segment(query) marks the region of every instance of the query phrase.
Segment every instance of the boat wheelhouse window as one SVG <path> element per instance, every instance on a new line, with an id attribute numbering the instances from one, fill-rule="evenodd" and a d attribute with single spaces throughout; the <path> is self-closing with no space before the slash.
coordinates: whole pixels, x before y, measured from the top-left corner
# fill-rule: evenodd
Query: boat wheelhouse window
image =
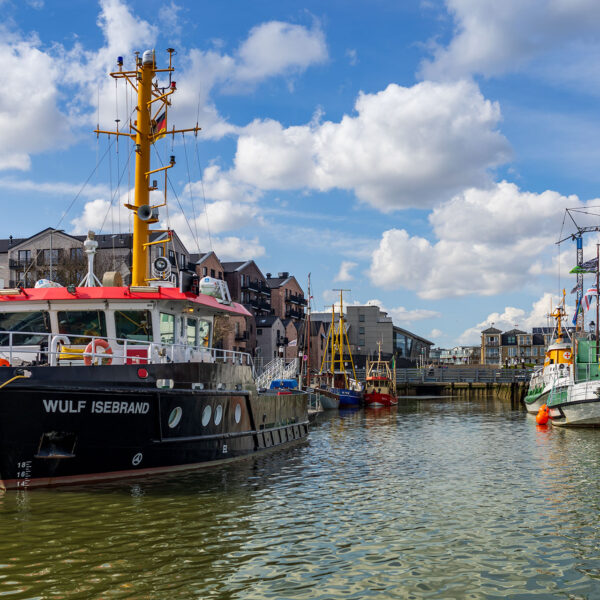
<path id="1" fill-rule="evenodd" d="M 142 341 L 152 341 L 152 316 L 150 310 L 126 310 L 124 311 L 115 311 L 115 323 L 116 337 L 129 340 Z"/>
<path id="2" fill-rule="evenodd" d="M 197 339 L 196 335 L 197 327 L 197 320 L 194 318 L 186 318 L 186 329 L 187 341 L 188 345 L 193 346 L 197 346 Z"/>
<path id="3" fill-rule="evenodd" d="M 164 313 L 160 312 L 160 332 L 161 342 L 167 344 L 173 344 L 175 336 L 175 319 L 174 315 L 168 313 Z"/>
<path id="4" fill-rule="evenodd" d="M 90 337 L 94 336 L 103 337 L 107 337 L 106 326 L 106 320 L 104 311 L 100 310 L 88 310 L 86 311 L 58 311 L 57 316 L 59 329 L 59 333 L 70 336 L 81 336 L 71 338 L 70 343 L 83 345 L 89 343 Z"/>
<path id="5" fill-rule="evenodd" d="M 13 345 L 37 345 L 43 340 L 48 338 L 42 335 L 32 335 L 36 334 L 50 333 L 50 323 L 48 311 L 31 311 L 29 312 L 14 312 L 0 313 L 0 331 L 13 331 L 12 342 Z M 10 344 L 10 336 L 7 334 L 0 334 L 0 346 L 6 346 Z"/>
<path id="6" fill-rule="evenodd" d="M 198 321 L 199 328 L 198 329 L 198 345 L 208 347 L 210 342 L 211 330 L 211 322 L 200 318 Z"/>

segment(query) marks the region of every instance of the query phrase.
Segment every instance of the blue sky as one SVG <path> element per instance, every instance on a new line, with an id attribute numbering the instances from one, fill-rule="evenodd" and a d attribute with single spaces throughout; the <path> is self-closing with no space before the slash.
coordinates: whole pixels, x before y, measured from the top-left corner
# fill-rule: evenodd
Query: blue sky
<path id="1" fill-rule="evenodd" d="M 348 303 L 376 302 L 392 315 L 396 323 L 445 347 L 478 342 L 479 331 L 493 323 L 500 328 L 540 326 L 562 286 L 572 289 L 573 246 L 556 247 L 566 207 L 596 206 L 600 181 L 600 67 L 600 4 L 595 0 L 518 0 L 296 1 L 173 2 L 102 0 L 98 3 L 58 0 L 0 1 L 4 17 L 0 39 L 4 80 L 0 96 L 0 180 L 6 217 L 0 224 L 0 236 L 28 236 L 50 225 L 72 232 L 129 230 L 127 213 L 119 207 L 129 196 L 128 147 L 110 148 L 92 133 L 96 123 L 112 128 L 116 112 L 124 124 L 132 99 L 107 76 L 120 54 L 131 67 L 134 52 L 156 47 L 159 66 L 166 64 L 165 48 L 174 46 L 177 87 L 169 124 L 184 128 L 200 121 L 201 135 L 160 142 L 160 156 L 177 155 L 177 167 L 169 175 L 178 200 L 162 216 L 163 224 L 175 228 L 192 252 L 214 249 L 223 260 L 255 259 L 264 272 L 291 271 L 303 286 L 311 271 L 315 309 L 321 310 L 335 300 L 331 288 L 349 288 Z M 596 236 L 586 239 L 586 257 L 595 254 Z"/>

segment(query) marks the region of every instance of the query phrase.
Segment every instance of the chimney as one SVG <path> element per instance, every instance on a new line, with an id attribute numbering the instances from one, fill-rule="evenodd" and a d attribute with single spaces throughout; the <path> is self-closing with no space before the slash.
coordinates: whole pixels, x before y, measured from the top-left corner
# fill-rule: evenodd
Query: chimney
<path id="1" fill-rule="evenodd" d="M 266 278 L 269 279 L 270 279 L 272 274 L 270 273 L 266 273 Z"/>
<path id="2" fill-rule="evenodd" d="M 289 277 L 289 272 L 279 272 L 278 275 L 279 278 L 285 278 Z"/>
<path id="3" fill-rule="evenodd" d="M 13 243 L 13 237 L 11 234 L 9 237 L 9 242 L 8 246 L 11 247 Z"/>

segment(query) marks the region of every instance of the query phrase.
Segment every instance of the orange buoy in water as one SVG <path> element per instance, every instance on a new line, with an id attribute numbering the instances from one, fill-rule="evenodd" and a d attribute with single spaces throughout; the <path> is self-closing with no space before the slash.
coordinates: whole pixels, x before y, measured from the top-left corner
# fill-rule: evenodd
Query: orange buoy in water
<path id="1" fill-rule="evenodd" d="M 540 425 L 544 425 L 548 423 L 549 417 L 549 410 L 546 404 L 545 404 L 540 407 L 540 408 L 536 416 L 536 423 Z"/>

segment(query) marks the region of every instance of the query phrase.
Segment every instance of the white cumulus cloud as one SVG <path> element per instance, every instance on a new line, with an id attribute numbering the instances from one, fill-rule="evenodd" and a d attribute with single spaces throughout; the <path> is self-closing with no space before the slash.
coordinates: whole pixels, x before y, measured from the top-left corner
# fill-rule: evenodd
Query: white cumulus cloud
<path id="1" fill-rule="evenodd" d="M 471 82 L 441 83 L 423 82 L 409 88 L 393 84 L 375 94 L 360 94 L 355 105 L 355 115 L 345 115 L 339 123 L 314 121 L 307 125 L 284 128 L 280 123 L 271 120 L 255 121 L 240 132 L 235 160 L 235 171 L 238 178 L 261 189 L 290 189 L 306 187 L 326 191 L 336 188 L 352 190 L 359 199 L 383 211 L 412 207 L 427 208 L 470 186 L 477 186 L 490 183 L 489 170 L 507 161 L 510 155 L 509 142 L 496 130 L 501 117 L 498 105 L 485 99 L 476 85 Z"/>
<path id="2" fill-rule="evenodd" d="M 354 268 L 359 264 L 351 261 L 342 261 L 339 272 L 334 279 L 334 281 L 350 281 L 354 279 L 354 277 L 351 272 L 353 268 Z"/>
<path id="3" fill-rule="evenodd" d="M 476 74 L 492 76 L 523 69 L 531 61 L 546 54 L 555 55 L 557 59 L 567 62 L 572 67 L 576 64 L 582 66 L 588 59 L 591 48 L 597 48 L 600 41 L 600 4 L 595 0 L 531 0 L 524 2 L 517 0 L 446 0 L 445 4 L 455 23 L 454 35 L 447 46 L 435 46 L 433 59 L 424 61 L 421 67 L 421 75 L 425 78 L 438 80 L 453 79 Z M 557 76 L 556 64 L 553 60 L 552 73 Z"/>
<path id="4" fill-rule="evenodd" d="M 384 232 L 377 248 L 373 253 L 370 272 L 373 283 L 392 289 L 402 287 L 417 292 L 422 298 L 435 299 L 473 294 L 492 295 L 514 290 L 526 285 L 551 265 L 557 254 L 557 240 L 565 208 L 583 205 L 575 196 L 566 197 L 550 190 L 539 194 L 520 191 L 513 183 L 502 182 L 488 189 L 470 189 L 435 208 L 429 218 L 436 240 L 411 235 L 403 229 L 391 229 Z"/>

